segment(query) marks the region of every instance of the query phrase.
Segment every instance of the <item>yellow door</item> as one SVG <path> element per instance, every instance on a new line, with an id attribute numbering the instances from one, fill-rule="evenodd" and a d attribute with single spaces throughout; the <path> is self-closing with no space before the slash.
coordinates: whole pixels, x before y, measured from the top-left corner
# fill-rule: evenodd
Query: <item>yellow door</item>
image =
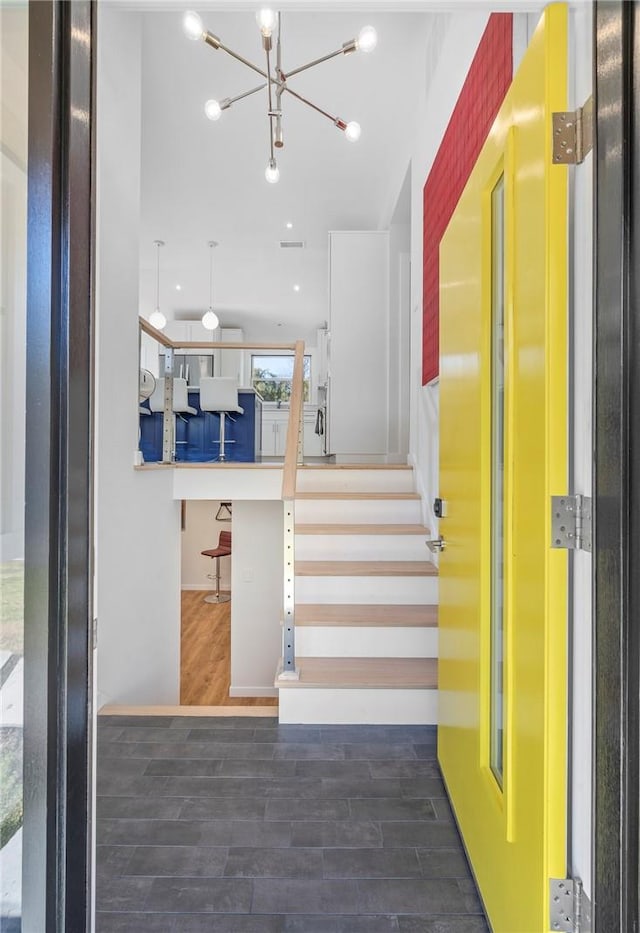
<path id="1" fill-rule="evenodd" d="M 549 930 L 549 878 L 566 876 L 567 553 L 550 548 L 550 497 L 567 492 L 567 167 L 552 165 L 552 112 L 566 109 L 567 61 L 567 15 L 565 5 L 553 5 L 545 11 L 442 241 L 440 259 L 441 353 L 440 366 L 440 492 L 447 505 L 440 529 L 447 545 L 440 562 L 441 614 L 439 758 L 456 814 L 494 933 L 540 933 Z"/>

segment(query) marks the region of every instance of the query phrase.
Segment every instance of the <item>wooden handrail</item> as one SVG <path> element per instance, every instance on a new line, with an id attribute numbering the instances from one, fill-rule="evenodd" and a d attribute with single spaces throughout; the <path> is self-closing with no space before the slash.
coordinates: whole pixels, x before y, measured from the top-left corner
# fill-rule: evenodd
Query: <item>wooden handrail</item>
<path id="1" fill-rule="evenodd" d="M 169 338 L 161 331 L 152 326 L 146 319 L 139 317 L 139 323 L 140 329 L 162 345 L 168 348 L 172 348 L 175 346 L 172 340 Z"/>
<path id="2" fill-rule="evenodd" d="M 298 455 L 298 443 L 303 411 L 304 367 L 304 341 L 298 340 L 295 345 L 295 355 L 288 423 L 283 474 L 282 500 L 294 499 L 295 495 Z"/>
<path id="3" fill-rule="evenodd" d="M 164 347 L 176 350 L 189 349 L 209 349 L 213 350 L 220 349 L 259 350 L 274 351 L 295 351 L 298 343 L 244 342 L 187 341 L 181 342 L 173 340 L 161 331 L 155 328 L 143 317 L 139 316 L 139 325 L 141 329 Z"/>
<path id="4" fill-rule="evenodd" d="M 295 351 L 296 343 L 277 343 L 223 342 L 203 342 L 201 341 L 179 342 L 174 341 L 174 348 L 178 351 L 185 349 L 224 349 L 274 351 Z"/>

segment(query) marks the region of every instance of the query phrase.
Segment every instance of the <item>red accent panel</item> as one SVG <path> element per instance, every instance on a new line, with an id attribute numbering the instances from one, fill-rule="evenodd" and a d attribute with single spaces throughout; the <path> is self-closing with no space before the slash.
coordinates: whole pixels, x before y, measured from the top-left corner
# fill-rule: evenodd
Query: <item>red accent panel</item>
<path id="1" fill-rule="evenodd" d="M 491 14 L 424 187 L 423 254 L 423 385 L 437 377 L 439 370 L 439 248 L 440 242 L 512 80 L 513 72 L 512 34 L 513 30 L 512 14 Z"/>

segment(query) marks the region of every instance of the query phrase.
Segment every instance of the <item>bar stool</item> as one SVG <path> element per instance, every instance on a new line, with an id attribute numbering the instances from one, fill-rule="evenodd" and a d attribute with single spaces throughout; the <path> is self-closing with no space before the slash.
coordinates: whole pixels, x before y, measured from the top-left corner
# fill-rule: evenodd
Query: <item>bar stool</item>
<path id="1" fill-rule="evenodd" d="M 189 442 L 185 439 L 178 440 L 175 422 L 175 416 L 179 415 L 185 421 L 184 415 L 197 415 L 197 410 L 188 404 L 188 389 L 186 379 L 179 377 L 174 377 L 173 382 L 174 439 L 176 448 L 178 444 L 185 445 Z M 149 400 L 151 412 L 158 413 L 164 411 L 164 378 L 158 378 L 156 381 L 156 386 Z"/>
<path id="2" fill-rule="evenodd" d="M 204 602 L 209 603 L 224 603 L 230 601 L 231 597 L 229 594 L 220 594 L 220 558 L 224 556 L 230 556 L 232 552 L 231 548 L 232 534 L 230 531 L 221 531 L 217 548 L 202 551 L 201 555 L 216 559 L 216 569 L 215 576 L 212 574 L 207 574 L 208 579 L 215 579 L 216 585 L 216 589 L 215 594 L 209 595 L 204 598 Z"/>
<path id="3" fill-rule="evenodd" d="M 232 412 L 244 415 L 244 409 L 238 405 L 238 381 L 232 377 L 202 377 L 200 381 L 200 407 L 202 411 L 220 413 L 220 428 L 219 443 L 220 447 L 218 460 L 226 461 L 225 447 L 225 417 Z M 226 443 L 234 443 L 234 440 L 228 440 Z"/>

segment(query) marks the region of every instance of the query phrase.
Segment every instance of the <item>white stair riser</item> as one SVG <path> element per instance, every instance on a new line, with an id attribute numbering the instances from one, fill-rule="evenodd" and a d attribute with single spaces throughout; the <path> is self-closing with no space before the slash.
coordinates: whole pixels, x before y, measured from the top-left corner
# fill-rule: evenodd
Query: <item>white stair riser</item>
<path id="1" fill-rule="evenodd" d="M 425 543 L 428 536 L 424 535 L 316 535 L 297 534 L 295 541 L 296 560 L 368 560 L 421 561 L 430 559 L 430 554 Z"/>
<path id="2" fill-rule="evenodd" d="M 372 576 L 343 577 L 319 576 L 297 576 L 295 580 L 295 598 L 298 603 L 347 603 L 416 604 L 435 605 L 438 600 L 438 577 L 394 577 Z"/>
<path id="3" fill-rule="evenodd" d="M 331 491 L 350 492 L 414 492 L 413 470 L 369 470 L 335 469 L 325 468 L 317 470 L 306 468 L 298 470 L 296 488 L 298 492 L 327 492 Z"/>
<path id="4" fill-rule="evenodd" d="M 297 499 L 295 503 L 295 518 L 297 523 L 401 523 L 417 524 L 422 522 L 420 499 L 393 500 L 379 499 Z"/>
<path id="5" fill-rule="evenodd" d="M 279 692 L 279 722 L 285 724 L 385 724 L 430 725 L 437 724 L 437 689 L 309 688 L 281 686 Z"/>
<path id="6" fill-rule="evenodd" d="M 438 628 L 402 627 L 387 628 L 381 627 L 297 626 L 295 632 L 296 653 L 303 657 L 438 657 Z"/>

